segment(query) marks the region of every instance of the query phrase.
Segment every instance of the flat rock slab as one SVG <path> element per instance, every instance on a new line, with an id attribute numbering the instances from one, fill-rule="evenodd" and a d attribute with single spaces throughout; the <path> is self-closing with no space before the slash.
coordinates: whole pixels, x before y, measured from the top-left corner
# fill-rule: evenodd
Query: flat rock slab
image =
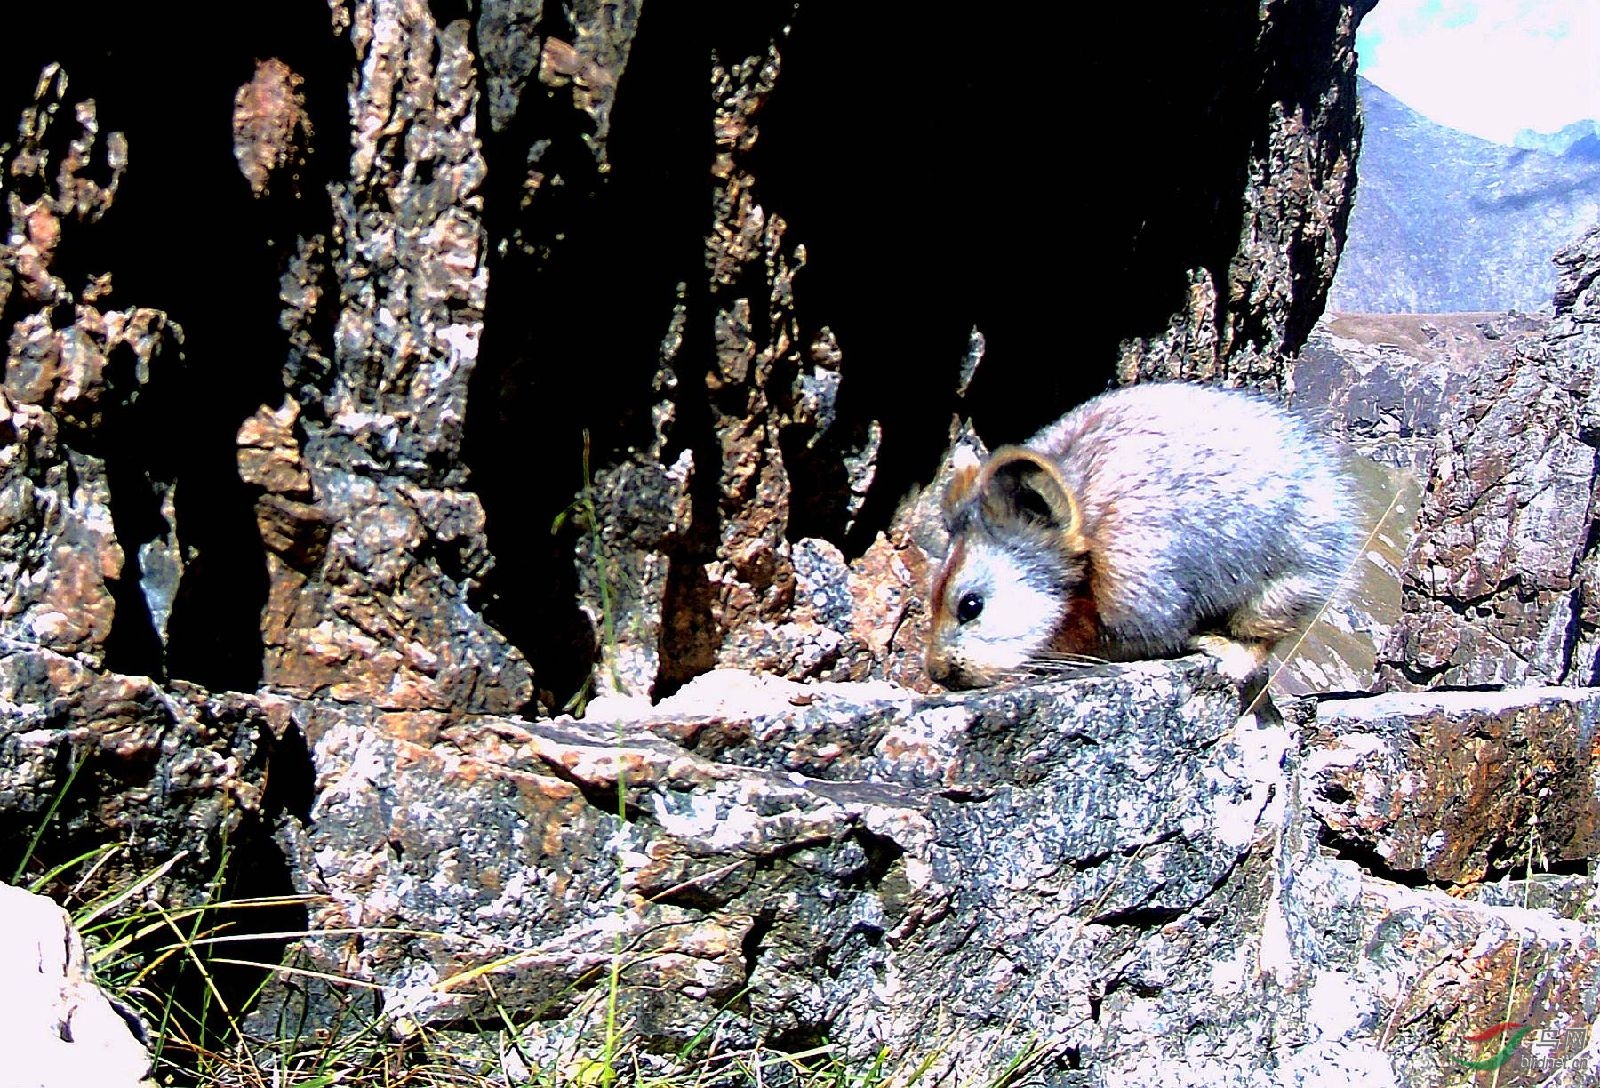
<path id="1" fill-rule="evenodd" d="M 1112 669 L 1073 681 L 928 699 L 882 685 L 801 685 L 745 677 L 740 709 L 687 711 L 667 704 L 645 719 L 526 721 L 480 718 L 449 726 L 430 744 L 404 739 L 366 710 L 298 706 L 318 771 L 319 796 L 299 850 L 303 885 L 327 897 L 313 924 L 331 935 L 307 943 L 312 959 L 382 985 L 386 1012 L 422 1023 L 490 1015 L 493 1000 L 544 1009 L 549 1022 L 529 1050 L 555 1057 L 585 1029 L 615 948 L 624 950 L 623 992 L 634 1032 L 680 1046 L 720 1015 L 727 1039 L 846 1040 L 866 1053 L 880 1042 L 932 1052 L 953 1037 L 962 1040 L 943 1063 L 971 1072 L 1042 1041 L 1061 1055 L 1098 1037 L 1096 1006 L 1118 961 L 1151 932 L 1172 925 L 1208 938 L 1196 915 L 1251 852 L 1268 790 L 1251 776 L 1232 734 L 1240 709 L 1238 693 L 1200 660 Z M 717 763 L 666 738 L 697 741 Z M 344 934 L 355 927 L 368 933 L 355 951 Z"/>

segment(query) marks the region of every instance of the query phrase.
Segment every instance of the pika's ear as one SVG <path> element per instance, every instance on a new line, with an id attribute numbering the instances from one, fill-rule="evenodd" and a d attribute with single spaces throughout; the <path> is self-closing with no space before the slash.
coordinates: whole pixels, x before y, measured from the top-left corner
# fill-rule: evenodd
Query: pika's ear
<path id="1" fill-rule="evenodd" d="M 941 508 L 947 528 L 953 523 L 956 511 L 970 498 L 975 488 L 981 465 L 978 455 L 970 446 L 963 444 L 957 446 L 951 455 L 952 477 L 943 497 Z"/>
<path id="2" fill-rule="evenodd" d="M 989 521 L 1037 526 L 1059 534 L 1067 551 L 1084 551 L 1080 507 L 1052 463 L 1041 455 L 1022 447 L 1002 447 L 992 455 L 979 480 L 981 511 Z"/>

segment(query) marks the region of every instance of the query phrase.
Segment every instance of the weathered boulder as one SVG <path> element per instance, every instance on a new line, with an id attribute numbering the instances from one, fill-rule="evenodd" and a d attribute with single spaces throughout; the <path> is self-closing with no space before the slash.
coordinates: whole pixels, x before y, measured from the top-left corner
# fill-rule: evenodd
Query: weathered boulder
<path id="1" fill-rule="evenodd" d="M 12 1088 L 150 1088 L 158 1082 L 150 1075 L 151 1059 L 145 1048 L 142 1028 L 99 989 L 87 962 L 82 939 L 64 911 L 49 899 L 0 883 L 0 916 L 6 921 L 0 936 L 0 1040 L 5 1056 L 4 1083 Z"/>
<path id="2" fill-rule="evenodd" d="M 0 146 L 0 172 L 6 176 L 6 244 L 0 246 L 0 309 L 11 316 L 0 396 L 0 636 L 104 662 L 117 610 L 146 609 L 147 621 L 164 628 L 181 568 L 170 525 L 160 525 L 119 541 L 112 496 L 113 476 L 126 488 L 129 464 L 107 464 L 106 451 L 139 426 L 139 401 L 152 381 L 152 369 L 171 362 L 172 342 L 182 336 L 159 311 L 137 306 L 113 311 L 103 301 L 111 292 L 110 275 L 84 276 L 69 284 L 55 267 L 64 239 L 100 218 L 113 203 L 127 164 L 127 145 L 120 132 L 102 135 L 93 101 L 70 101 L 66 74 L 53 65 L 42 73 L 14 140 Z M 148 479 L 152 491 L 170 496 L 170 480 Z M 123 521 L 124 538 L 134 528 Z"/>
<path id="3" fill-rule="evenodd" d="M 1240 698 L 1200 662 L 1129 667 L 1065 683 L 926 700 L 887 685 L 807 684 L 714 672 L 631 720 L 373 722 L 371 712 L 301 706 L 319 773 L 319 799 L 298 854 L 303 885 L 326 897 L 304 950 L 319 969 L 334 966 L 380 985 L 386 1015 L 425 1025 L 484 1015 L 496 1001 L 540 1011 L 524 1052 L 554 1062 L 593 1045 L 592 1004 L 602 998 L 610 958 L 622 955 L 621 996 L 631 1030 L 653 1050 L 675 1051 L 720 1014 L 724 1043 L 776 1040 L 796 1051 L 830 1038 L 864 1058 L 882 1043 L 897 1053 L 943 1053 L 935 1065 L 970 1077 L 1035 1048 L 1047 1069 L 1120 1034 L 1118 1017 L 1100 1018 L 1100 997 L 1117 991 L 1117 966 L 1155 932 L 1208 947 L 1233 926 L 1213 926 L 1217 890 L 1236 896 L 1267 795 L 1231 738 Z M 337 933 L 353 925 L 372 931 L 355 958 Z"/>
<path id="4" fill-rule="evenodd" d="M 212 695 L 185 683 L 161 686 L 149 679 L 102 671 L 52 651 L 0 642 L 0 809 L 6 821 L 4 861 L 9 868 L 22 860 L 32 831 L 40 829 L 44 846 L 28 875 L 114 842 L 119 848 L 98 859 L 96 888 L 122 890 L 148 878 L 146 896 L 175 908 L 205 897 L 225 858 L 258 868 L 257 878 L 284 869 L 269 841 L 273 826 L 286 810 L 304 811 L 308 781 L 303 748 L 283 732 L 288 723 L 277 702 L 234 694 Z"/>
<path id="5" fill-rule="evenodd" d="M 1580 864 L 1600 853 L 1600 799 L 1590 787 L 1600 758 L 1600 694 L 1588 688 L 1528 688 L 1498 692 L 1432 692 L 1329 702 L 1321 706 L 1306 765 L 1310 810 L 1326 829 L 1327 837 L 1366 856 L 1386 876 L 1468 885 L 1531 867 L 1536 854 L 1539 869 Z"/>
<path id="6" fill-rule="evenodd" d="M 1331 313 L 1319 322 L 1291 365 L 1292 396 L 1323 429 L 1377 463 L 1404 470 L 1421 483 L 1431 472 L 1437 438 L 1458 420 L 1460 395 L 1483 370 L 1500 366 L 1517 342 L 1545 331 L 1550 318 L 1523 314 L 1381 314 Z"/>

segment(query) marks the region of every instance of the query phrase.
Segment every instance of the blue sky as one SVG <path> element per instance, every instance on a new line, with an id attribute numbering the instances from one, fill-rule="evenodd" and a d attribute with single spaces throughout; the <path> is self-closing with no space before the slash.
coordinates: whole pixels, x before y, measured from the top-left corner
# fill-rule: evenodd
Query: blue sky
<path id="1" fill-rule="evenodd" d="M 1575 120 L 1600 117 L 1600 0 L 1382 0 L 1360 25 L 1357 41 L 1362 73 L 1420 113 L 1441 124 L 1507 144 L 1522 127 L 1551 132 Z"/>

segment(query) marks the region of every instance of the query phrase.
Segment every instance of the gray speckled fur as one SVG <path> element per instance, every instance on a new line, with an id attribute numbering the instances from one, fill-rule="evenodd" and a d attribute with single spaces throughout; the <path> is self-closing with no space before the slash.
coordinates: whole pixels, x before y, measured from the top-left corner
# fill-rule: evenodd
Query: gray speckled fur
<path id="1" fill-rule="evenodd" d="M 951 547 L 933 583 L 927 665 L 930 677 L 953 686 L 987 685 L 1013 673 L 1089 657 L 1118 660 L 1164 656 L 1199 647 L 1218 657 L 1224 672 L 1243 680 L 1262 666 L 1273 647 L 1302 628 L 1336 589 L 1354 551 L 1353 502 L 1333 454 L 1285 410 L 1253 394 L 1166 382 L 1108 392 L 1075 410 L 1021 447 L 1001 447 L 981 466 L 974 461 L 957 469 L 944 503 Z"/>
<path id="2" fill-rule="evenodd" d="M 1293 624 L 1305 620 L 1335 589 L 1354 547 L 1349 491 L 1330 454 L 1286 411 L 1255 395 L 1179 383 L 1158 383 L 1115 390 L 1080 406 L 1025 444 L 1052 460 L 1081 507 L 1084 535 L 1096 545 L 1092 553 L 1100 590 L 1097 601 L 1107 635 L 1128 656 L 1174 652 L 1200 629 L 1232 627 L 1226 621 L 1242 608 Z"/>

